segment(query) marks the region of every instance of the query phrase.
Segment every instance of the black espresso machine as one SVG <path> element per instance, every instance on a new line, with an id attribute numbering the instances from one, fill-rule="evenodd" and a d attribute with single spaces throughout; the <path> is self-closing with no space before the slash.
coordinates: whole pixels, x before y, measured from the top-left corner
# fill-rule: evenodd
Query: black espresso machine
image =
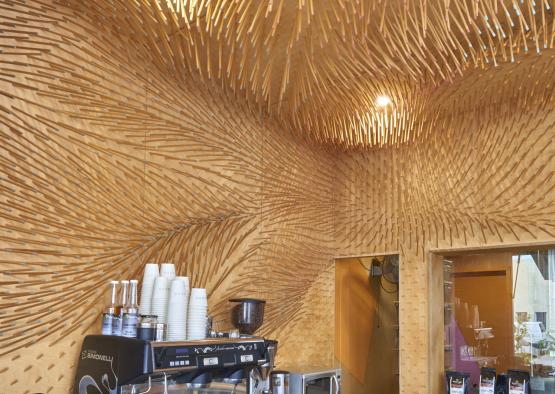
<path id="1" fill-rule="evenodd" d="M 219 394 L 234 393 L 257 394 L 269 393 L 269 381 L 277 348 L 277 342 L 259 337 L 219 338 L 211 338 L 193 341 L 167 342 L 146 341 L 138 339 L 104 335 L 92 335 L 85 337 L 79 357 L 73 389 L 73 394 L 83 394 L 196 393 L 206 393 Z"/>

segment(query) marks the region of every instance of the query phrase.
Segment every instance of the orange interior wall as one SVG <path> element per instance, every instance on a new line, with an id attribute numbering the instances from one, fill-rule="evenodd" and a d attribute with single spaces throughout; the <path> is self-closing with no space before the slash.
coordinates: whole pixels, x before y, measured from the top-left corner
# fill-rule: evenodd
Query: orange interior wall
<path id="1" fill-rule="evenodd" d="M 474 329 L 465 326 L 469 322 L 465 322 L 463 306 L 464 301 L 470 305 L 478 305 L 480 320 L 485 322 L 485 327 L 493 328 L 494 337 L 488 340 L 488 356 L 500 355 L 496 368 L 501 371 L 505 371 L 510 366 L 512 355 L 513 324 L 512 319 L 512 253 L 487 253 L 487 254 L 459 256 L 449 259 L 454 262 L 454 285 L 455 297 L 460 299 L 459 307 L 455 310 L 457 322 L 468 345 L 473 346 L 477 344 L 474 338 Z M 470 308 L 470 319 L 472 319 L 472 312 Z"/>
<path id="2" fill-rule="evenodd" d="M 394 302 L 397 298 L 396 294 L 389 294 L 380 289 L 376 279 L 369 279 L 369 271 L 363 267 L 371 267 L 371 258 L 353 259 L 338 260 L 336 266 L 336 291 L 335 314 L 336 323 L 335 342 L 335 354 L 342 367 L 342 394 L 394 393 L 398 391 L 398 360 L 395 354 L 395 334 L 396 314 Z M 392 286 L 387 284 L 388 288 Z"/>
<path id="3" fill-rule="evenodd" d="M 360 264 L 358 259 L 350 259 L 336 263 L 336 295 L 335 316 L 336 322 L 335 351 L 344 369 L 360 382 L 364 382 L 366 368 L 368 361 L 367 355 L 373 330 L 376 306 L 376 300 L 372 295 L 369 288 L 368 273 Z"/>

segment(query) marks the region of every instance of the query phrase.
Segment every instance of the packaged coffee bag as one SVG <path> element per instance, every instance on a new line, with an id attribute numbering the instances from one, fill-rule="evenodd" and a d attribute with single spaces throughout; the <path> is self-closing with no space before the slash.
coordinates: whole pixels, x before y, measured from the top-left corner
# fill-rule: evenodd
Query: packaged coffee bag
<path id="1" fill-rule="evenodd" d="M 470 376 L 468 373 L 453 371 L 446 371 L 446 394 L 468 394 L 469 384 L 469 380 Z"/>

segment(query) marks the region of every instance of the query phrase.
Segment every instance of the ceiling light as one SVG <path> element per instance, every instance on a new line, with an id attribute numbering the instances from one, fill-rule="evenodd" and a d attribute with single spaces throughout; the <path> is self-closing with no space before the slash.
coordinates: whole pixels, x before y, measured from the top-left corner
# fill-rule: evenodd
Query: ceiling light
<path id="1" fill-rule="evenodd" d="M 381 107 L 384 107 L 390 104 L 391 103 L 391 99 L 387 96 L 379 96 L 376 101 L 376 104 Z"/>

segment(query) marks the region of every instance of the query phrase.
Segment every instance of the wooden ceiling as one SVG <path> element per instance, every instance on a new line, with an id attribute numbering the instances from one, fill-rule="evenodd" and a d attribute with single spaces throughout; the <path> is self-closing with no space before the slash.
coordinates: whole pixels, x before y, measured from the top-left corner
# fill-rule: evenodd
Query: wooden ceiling
<path id="1" fill-rule="evenodd" d="M 247 0 L 138 0 L 98 1 L 93 6 L 113 16 L 114 28 L 132 32 L 132 38 L 142 40 L 157 64 L 181 79 L 197 78 L 203 82 L 213 81 L 229 93 L 247 101 L 253 108 L 269 115 L 285 127 L 321 142 L 344 148 L 392 145 L 414 140 L 423 131 L 423 120 L 435 116 L 430 99 L 438 88 L 454 82 L 472 68 L 487 68 L 517 61 L 522 54 L 540 54 L 554 45 L 554 0 Z M 376 106 L 376 100 L 381 94 L 390 97 L 393 103 L 385 107 Z"/>

